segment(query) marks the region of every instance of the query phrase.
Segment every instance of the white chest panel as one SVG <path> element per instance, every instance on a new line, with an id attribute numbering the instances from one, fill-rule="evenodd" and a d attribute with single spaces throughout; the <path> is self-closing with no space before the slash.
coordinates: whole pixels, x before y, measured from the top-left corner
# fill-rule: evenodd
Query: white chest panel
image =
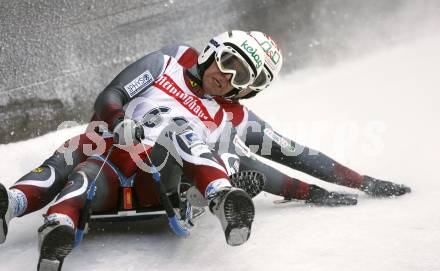
<path id="1" fill-rule="evenodd" d="M 213 143 L 217 141 L 226 123 L 226 115 L 223 110 L 214 99 L 200 98 L 195 95 L 190 89 L 185 81 L 183 68 L 172 58 L 162 74 L 149 89 L 144 92 L 137 98 L 132 100 L 125 108 L 126 116 L 138 121 L 142 121 L 146 138 L 146 144 L 153 145 L 156 141 L 162 130 L 176 118 L 183 119 L 190 123 L 191 126 L 201 139 L 207 143 Z"/>

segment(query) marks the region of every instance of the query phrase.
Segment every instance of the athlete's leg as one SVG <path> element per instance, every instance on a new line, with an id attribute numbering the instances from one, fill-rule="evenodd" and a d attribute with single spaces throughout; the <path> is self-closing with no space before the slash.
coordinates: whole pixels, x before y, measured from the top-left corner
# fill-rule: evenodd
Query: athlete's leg
<path id="1" fill-rule="evenodd" d="M 94 133 L 87 133 L 74 137 L 67 141 L 50 157 L 39 166 L 20 178 L 10 189 L 19 191 L 15 192 L 23 193 L 27 203 L 17 216 L 24 215 L 40 209 L 52 201 L 65 185 L 67 181 L 67 177 L 70 173 L 78 164 L 82 162 L 97 149 L 97 143 L 100 139 L 102 144 L 106 145 L 102 138 L 98 135 Z"/>
<path id="2" fill-rule="evenodd" d="M 3 192 L 0 195 L 0 243 L 4 242 L 8 231 L 9 222 L 12 218 L 22 216 L 41 209 L 54 199 L 64 186 L 67 181 L 67 177 L 74 167 L 84 160 L 90 155 L 100 150 L 97 146 L 105 143 L 99 135 L 93 132 L 91 133 L 85 133 L 72 138 L 64 143 L 58 150 L 38 167 L 29 172 L 18 180 L 8 191 L 0 183 L 0 188 Z"/>
<path id="3" fill-rule="evenodd" d="M 39 228 L 38 232 L 40 253 L 39 268 L 45 268 L 51 266 L 60 267 L 64 259 L 72 250 L 75 240 L 75 230 L 78 224 L 80 212 L 84 207 L 86 201 L 87 193 L 94 179 L 96 182 L 96 193 L 93 202 L 93 207 L 101 211 L 112 210 L 117 208 L 117 203 L 119 187 L 118 177 L 111 167 L 105 164 L 100 172 L 103 161 L 93 159 L 89 158 L 84 162 L 78 165 L 68 177 L 68 182 L 63 189 L 47 212 L 45 219 L 45 223 Z"/>
<path id="4" fill-rule="evenodd" d="M 310 184 L 291 177 L 257 159 L 254 159 L 246 157 L 242 157 L 240 161 L 240 171 L 245 170 L 255 170 L 264 175 L 265 177 L 265 184 L 263 190 L 269 193 L 282 196 L 287 200 L 293 199 L 304 200 L 308 203 L 312 203 L 318 205 L 334 206 L 345 205 L 354 205 L 357 203 L 357 199 L 355 195 L 334 192 L 330 192 L 316 185 Z"/>
<path id="5" fill-rule="evenodd" d="M 258 117 L 253 112 L 249 111 L 249 125 L 244 136 L 245 137 L 246 145 L 254 147 L 253 151 L 266 158 L 325 181 L 336 184 L 359 189 L 373 196 L 398 196 L 410 192 L 410 188 L 402 185 L 380 180 L 360 174 L 354 170 L 341 164 L 325 154 L 305 146 L 299 144 L 283 136 L 272 129 L 269 124 Z"/>
<path id="6" fill-rule="evenodd" d="M 183 172 L 181 165 L 177 162 L 175 157 L 161 144 L 156 144 L 150 153 L 150 157 L 152 161 L 158 168 L 161 178 L 161 183 L 162 181 L 168 194 L 178 193 L 181 179 Z M 150 172 L 146 172 L 142 170 L 138 170 L 134 182 L 135 192 L 138 204 L 142 208 L 157 207 L 161 205 L 160 200 L 160 195 L 158 187 Z"/>
<path id="7" fill-rule="evenodd" d="M 229 245 L 235 246 L 240 245 L 246 242 L 250 236 L 251 228 L 255 212 L 253 204 L 249 195 L 241 189 L 233 188 L 230 183 L 228 174 L 224 163 L 216 158 L 221 156 L 212 151 L 209 146 L 199 139 L 197 134 L 189 128 L 181 132 L 171 134 L 171 140 L 181 160 L 182 165 L 182 169 L 186 178 L 193 180 L 196 186 L 199 190 L 209 201 L 209 205 L 211 212 L 219 218 L 224 231 L 226 240 Z"/>
<path id="8" fill-rule="evenodd" d="M 104 161 L 89 158 L 84 162 L 79 164 L 68 177 L 68 181 L 54 202 L 47 211 L 47 220 L 50 220 L 52 216 L 61 215 L 67 216 L 71 221 L 74 228 L 78 223 L 79 213 L 84 206 L 86 200 L 87 192 L 92 182 L 96 179 L 96 193 L 92 204 L 96 210 L 101 211 L 112 210 L 117 207 L 117 201 L 119 190 L 119 181 L 118 176 L 108 164 L 104 164 L 101 171 L 99 171 Z"/>

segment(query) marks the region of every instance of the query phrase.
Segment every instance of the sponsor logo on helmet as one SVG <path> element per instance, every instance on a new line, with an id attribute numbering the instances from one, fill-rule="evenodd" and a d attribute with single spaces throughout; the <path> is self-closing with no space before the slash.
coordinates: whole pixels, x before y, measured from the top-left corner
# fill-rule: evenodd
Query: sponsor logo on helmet
<path id="1" fill-rule="evenodd" d="M 266 54 L 271 60 L 274 65 L 276 65 L 279 63 L 281 56 L 276 45 L 276 44 L 273 43 L 268 41 L 263 41 L 265 42 L 260 43 L 260 45 L 263 50 Z"/>
<path id="2" fill-rule="evenodd" d="M 247 40 L 246 40 L 242 43 L 241 47 L 243 47 L 247 53 L 249 53 L 253 59 L 254 59 L 257 64 L 256 67 L 257 69 L 261 67 L 262 65 L 262 61 L 257 53 L 257 48 L 253 48 L 253 47 L 249 45 Z"/>
<path id="3" fill-rule="evenodd" d="M 220 45 L 216 40 L 212 39 L 209 41 L 209 42 L 217 48 L 221 46 Z"/>

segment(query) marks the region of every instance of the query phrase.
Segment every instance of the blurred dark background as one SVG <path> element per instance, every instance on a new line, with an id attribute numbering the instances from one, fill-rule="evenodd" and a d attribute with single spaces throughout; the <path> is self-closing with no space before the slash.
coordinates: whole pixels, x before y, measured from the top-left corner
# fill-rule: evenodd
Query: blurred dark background
<path id="1" fill-rule="evenodd" d="M 95 97 L 113 78 L 124 67 L 138 58 L 169 43 L 182 42 L 201 49 L 210 37 L 229 29 L 258 30 L 269 33 L 279 42 L 284 54 L 284 73 L 317 65 L 330 65 L 344 58 L 363 55 L 374 49 L 408 39 L 418 31 L 406 27 L 426 18 L 436 18 L 440 12 L 438 1 L 382 0 L 361 1 L 357 0 L 215 0 L 143 0 L 63 0 L 0 0 L 0 121 L 0 144 L 29 138 L 54 130 L 64 121 L 87 122 L 92 114 L 92 107 Z"/>

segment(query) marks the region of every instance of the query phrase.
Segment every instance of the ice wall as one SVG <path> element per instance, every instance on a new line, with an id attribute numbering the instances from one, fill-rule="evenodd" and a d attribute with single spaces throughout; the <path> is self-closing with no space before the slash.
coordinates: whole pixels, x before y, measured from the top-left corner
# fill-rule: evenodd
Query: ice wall
<path id="1" fill-rule="evenodd" d="M 93 102 L 96 96 L 116 74 L 128 64 L 147 53 L 171 42 L 182 42 L 201 48 L 208 38 L 227 29 L 261 30 L 270 33 L 280 44 L 284 52 L 285 60 L 284 72 L 312 65 L 333 63 L 347 55 L 356 56 L 383 44 L 398 42 L 409 37 L 413 33 L 404 29 L 406 25 L 432 14 L 440 14 L 436 1 L 417 1 L 417 6 L 408 7 L 409 0 L 370 1 L 328 0 L 305 1 L 301 0 L 170 0 L 166 1 L 152 0 L 74 0 L 70 1 L 44 0 L 0 0 L 0 143 L 6 143 L 32 137 L 55 129 L 65 120 L 86 122 L 91 115 Z M 395 31 L 396 25 L 402 29 Z"/>

